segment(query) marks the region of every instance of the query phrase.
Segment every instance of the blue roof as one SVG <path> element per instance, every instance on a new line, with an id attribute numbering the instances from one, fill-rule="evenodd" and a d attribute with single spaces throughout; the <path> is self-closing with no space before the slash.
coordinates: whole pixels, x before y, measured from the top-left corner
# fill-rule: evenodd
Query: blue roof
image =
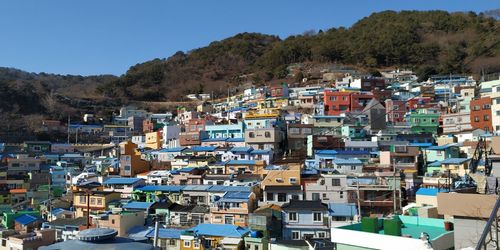
<path id="1" fill-rule="evenodd" d="M 23 225 L 27 225 L 36 221 L 41 220 L 37 217 L 32 215 L 26 214 L 20 216 L 15 219 L 15 222 L 19 223 Z"/>
<path id="2" fill-rule="evenodd" d="M 172 152 L 180 152 L 186 149 L 186 147 L 176 147 L 174 148 L 167 148 L 159 150 L 159 152 L 165 153 Z"/>
<path id="3" fill-rule="evenodd" d="M 246 191 L 240 192 L 242 191 L 229 191 L 218 201 L 223 202 L 246 202 L 248 201 L 251 194 L 251 192 Z"/>
<path id="4" fill-rule="evenodd" d="M 370 154 L 370 152 L 366 150 L 337 150 L 337 154 L 352 155 L 363 155 Z"/>
<path id="5" fill-rule="evenodd" d="M 146 192 L 153 192 L 157 191 L 166 192 L 181 192 L 184 188 L 186 186 L 174 185 L 151 185 L 147 186 L 143 186 L 135 189 L 138 190 Z"/>
<path id="6" fill-rule="evenodd" d="M 255 165 L 256 163 L 256 161 L 254 160 L 231 160 L 226 163 L 226 164 L 235 165 Z"/>
<path id="7" fill-rule="evenodd" d="M 317 155 L 332 155 L 337 154 L 337 151 L 335 150 L 316 150 L 315 153 Z"/>
<path id="8" fill-rule="evenodd" d="M 103 182 L 105 183 L 102 184 L 107 185 L 130 185 L 142 180 L 141 178 L 136 178 L 130 177 L 132 178 L 120 177 L 116 177 L 114 178 L 110 178 Z"/>
<path id="9" fill-rule="evenodd" d="M 409 146 L 422 147 L 430 147 L 434 144 L 430 143 L 410 143 Z"/>
<path id="10" fill-rule="evenodd" d="M 243 138 L 229 138 L 225 141 L 230 142 L 243 142 L 246 140 Z"/>
<path id="11" fill-rule="evenodd" d="M 155 203 L 152 202 L 143 202 L 133 201 L 128 203 L 123 206 L 124 209 L 136 209 L 143 210 L 150 209 L 148 208 Z"/>
<path id="12" fill-rule="evenodd" d="M 250 153 L 253 155 L 264 154 L 268 154 L 272 152 L 272 150 L 270 149 L 263 149 L 261 150 L 254 150 Z"/>
<path id="13" fill-rule="evenodd" d="M 251 147 L 232 147 L 230 151 L 234 153 L 236 152 L 237 153 L 247 153 L 253 150 L 253 148 Z"/>
<path id="14" fill-rule="evenodd" d="M 440 162 L 443 164 L 461 164 L 466 162 L 470 160 L 469 158 L 450 158 L 446 159 Z"/>
<path id="15" fill-rule="evenodd" d="M 452 144 L 448 144 L 439 146 L 433 146 L 426 148 L 429 150 L 444 150 L 454 146 L 458 146 L 454 143 L 450 143 Z"/>
<path id="16" fill-rule="evenodd" d="M 362 165 L 363 163 L 358 159 L 348 159 L 338 158 L 334 158 L 333 161 L 333 163 L 337 164 L 346 165 Z"/>
<path id="17" fill-rule="evenodd" d="M 207 190 L 211 192 L 250 192 L 252 189 L 252 187 L 246 186 L 232 186 L 214 185 L 210 185 Z"/>
<path id="18" fill-rule="evenodd" d="M 181 233 L 184 230 L 172 228 L 159 228 L 158 237 L 164 239 L 180 239 Z M 145 235 L 147 236 L 145 237 L 152 238 L 154 237 L 154 229 L 153 229 Z"/>
<path id="19" fill-rule="evenodd" d="M 191 149 L 193 152 L 210 152 L 214 151 L 217 147 L 213 146 L 195 146 L 191 147 Z"/>
<path id="20" fill-rule="evenodd" d="M 436 195 L 440 192 L 444 192 L 444 190 L 442 190 L 435 188 L 419 188 L 416 193 L 416 195 L 434 196 L 438 196 Z"/>
<path id="21" fill-rule="evenodd" d="M 240 227 L 235 225 L 227 224 L 200 224 L 186 231 L 191 231 L 199 235 L 215 236 L 228 237 L 240 238 L 245 236 L 249 234 L 250 230 L 247 228 Z"/>
<path id="22" fill-rule="evenodd" d="M 435 161 L 426 165 L 429 167 L 440 167 L 441 165 L 441 161 Z"/>
<path id="23" fill-rule="evenodd" d="M 329 211 L 330 216 L 339 217 L 351 217 L 357 215 L 357 208 L 355 204 L 349 203 L 345 204 L 341 203 L 328 203 Z"/>
<path id="24" fill-rule="evenodd" d="M 206 138 L 208 139 L 203 139 L 202 142 L 218 142 L 225 141 L 228 139 L 226 138 Z"/>

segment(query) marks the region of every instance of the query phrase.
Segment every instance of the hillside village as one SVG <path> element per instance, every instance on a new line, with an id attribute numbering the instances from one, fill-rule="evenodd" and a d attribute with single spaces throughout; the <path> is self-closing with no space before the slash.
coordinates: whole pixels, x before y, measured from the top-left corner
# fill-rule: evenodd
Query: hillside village
<path id="1" fill-rule="evenodd" d="M 411 70 L 392 70 L 373 75 L 351 70 L 339 70 L 316 74 L 314 84 L 279 83 L 248 87 L 239 92 L 228 89 L 228 97 L 216 99 L 209 94 L 193 93 L 186 98 L 196 100 L 197 108 L 179 107 L 175 112 L 155 113 L 132 106 L 123 106 L 113 117 L 112 122 L 105 123 L 95 114 L 86 114 L 77 121 L 44 120 L 38 129 L 47 134 L 67 134 L 68 142 L 28 141 L 18 144 L 0 142 L 0 171 L 1 249 L 87 249 L 98 246 L 110 249 L 241 249 L 254 250 L 289 249 L 404 249 L 460 249 L 483 244 L 500 244 L 482 237 L 488 235 L 491 225 L 485 222 L 496 218 L 500 159 L 500 75 L 483 76 L 479 79 L 468 75 L 434 75 L 422 82 Z"/>

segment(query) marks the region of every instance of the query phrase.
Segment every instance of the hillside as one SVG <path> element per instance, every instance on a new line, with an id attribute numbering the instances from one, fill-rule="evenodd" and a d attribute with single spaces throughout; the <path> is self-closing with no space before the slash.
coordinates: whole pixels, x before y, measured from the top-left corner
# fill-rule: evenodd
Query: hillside
<path id="1" fill-rule="evenodd" d="M 286 68 L 289 64 L 301 62 L 318 63 L 336 63 L 354 65 L 362 69 L 397 67 L 411 68 L 423 75 L 433 74 L 494 72 L 500 70 L 499 21 L 481 14 L 469 13 L 449 13 L 442 11 L 406 11 L 400 12 L 387 11 L 373 14 L 359 21 L 349 28 L 333 28 L 326 31 L 310 32 L 280 40 L 278 37 L 252 33 L 244 33 L 186 53 L 178 52 L 167 59 L 157 59 L 136 65 L 130 68 L 125 75 L 99 88 L 101 92 L 110 97 L 117 97 L 127 100 L 152 100 L 181 99 L 184 94 L 209 90 L 222 95 L 230 84 L 234 86 L 241 83 L 243 75 L 254 73 L 250 80 L 259 83 L 275 79 L 283 79 L 287 74 Z"/>
<path id="2" fill-rule="evenodd" d="M 385 11 L 365 17 L 349 28 L 333 28 L 325 31 L 311 32 L 289 37 L 283 40 L 276 36 L 253 33 L 243 33 L 188 52 L 178 52 L 166 59 L 156 59 L 132 66 L 123 76 L 67 76 L 41 73 L 36 74 L 8 68 L 0 68 L 0 114 L 41 115 L 55 119 L 64 119 L 68 113 L 75 114 L 100 111 L 104 107 L 111 109 L 119 105 L 133 101 L 182 101 L 186 94 L 201 92 L 214 93 L 215 97 L 226 95 L 228 90 L 250 81 L 260 85 L 270 81 L 285 80 L 289 82 L 294 79 L 285 79 L 288 74 L 287 66 L 294 63 L 305 63 L 310 66 L 330 63 L 351 65 L 360 69 L 369 70 L 380 68 L 396 67 L 413 68 L 423 77 L 430 74 L 500 72 L 500 36 L 499 21 L 482 14 L 468 13 L 449 13 L 441 11 L 405 11 L 401 12 Z"/>

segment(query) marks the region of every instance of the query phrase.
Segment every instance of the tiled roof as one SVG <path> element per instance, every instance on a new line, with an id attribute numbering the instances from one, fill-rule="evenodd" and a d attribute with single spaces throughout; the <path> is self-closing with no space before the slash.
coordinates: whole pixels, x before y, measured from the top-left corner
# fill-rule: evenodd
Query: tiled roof
<path id="1" fill-rule="evenodd" d="M 158 234 L 158 238 L 165 239 L 180 239 L 181 233 L 184 230 L 179 229 L 169 228 L 160 228 Z M 146 237 L 151 238 L 155 237 L 154 236 L 154 229 L 150 229 L 152 230 L 146 234 Z"/>
<path id="2" fill-rule="evenodd" d="M 329 206 L 323 203 L 319 200 L 308 201 L 306 200 L 291 200 L 290 202 L 283 205 L 282 208 L 284 211 L 293 210 L 300 210 L 313 211 L 311 210 L 322 211 L 320 210 L 327 211 Z"/>
<path id="3" fill-rule="evenodd" d="M 152 204 L 153 206 L 153 202 L 141 202 L 133 201 L 128 203 L 123 206 L 124 209 L 137 209 L 144 210 L 148 209 Z"/>
<path id="4" fill-rule="evenodd" d="M 19 223 L 23 225 L 27 225 L 36 221 L 41 220 L 38 217 L 27 214 L 25 214 L 20 216 L 15 219 L 15 222 Z"/>
<path id="5" fill-rule="evenodd" d="M 335 150 L 318 150 L 314 153 L 317 155 L 332 155 L 337 154 L 337 151 Z"/>
<path id="6" fill-rule="evenodd" d="M 175 148 L 167 148 L 159 150 L 159 152 L 163 153 L 174 152 L 180 152 L 186 149 L 186 147 L 177 147 Z"/>
<path id="7" fill-rule="evenodd" d="M 253 148 L 251 147 L 233 147 L 231 150 L 231 152 L 243 153 L 247 153 L 253 150 Z"/>
<path id="8" fill-rule="evenodd" d="M 195 146 L 191 147 L 191 149 L 193 152 L 212 152 L 218 147 L 212 146 Z"/>

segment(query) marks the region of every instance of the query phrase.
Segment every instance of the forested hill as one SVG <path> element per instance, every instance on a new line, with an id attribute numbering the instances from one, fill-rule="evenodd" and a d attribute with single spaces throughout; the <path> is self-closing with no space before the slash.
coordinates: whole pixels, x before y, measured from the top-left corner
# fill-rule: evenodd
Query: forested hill
<path id="1" fill-rule="evenodd" d="M 244 81 L 251 80 L 256 84 L 286 78 L 288 66 L 293 63 L 306 63 L 310 65 L 329 63 L 345 64 L 367 70 L 390 67 L 412 68 L 422 75 L 438 73 L 477 73 L 481 71 L 487 73 L 500 71 L 500 34 L 499 21 L 481 14 L 469 13 L 449 13 L 441 11 L 406 11 L 400 12 L 387 11 L 373 14 L 362 19 L 349 28 L 334 28 L 322 31 L 309 31 L 283 40 L 276 36 L 253 33 L 243 33 L 188 52 L 178 52 L 166 59 L 157 59 L 132 66 L 123 76 L 66 76 L 50 74 L 35 74 L 8 68 L 0 68 L 0 114 L 41 114 L 58 120 L 69 112 L 74 114 L 91 111 L 100 107 L 125 104 L 130 101 L 155 101 L 178 100 L 187 94 L 199 92 L 227 93 L 228 87 L 234 87 Z"/>
<path id="2" fill-rule="evenodd" d="M 178 52 L 167 59 L 157 59 L 136 65 L 130 68 L 125 75 L 99 88 L 106 96 L 138 100 L 154 100 L 177 99 L 185 94 L 200 91 L 226 91 L 228 83 L 237 84 L 241 79 L 241 75 L 255 73 L 252 78 L 256 82 L 283 78 L 287 75 L 286 68 L 289 64 L 298 62 L 325 63 L 332 62 L 353 65 L 363 69 L 394 67 L 412 68 L 421 74 L 446 73 L 471 73 L 500 71 L 500 34 L 499 21 L 481 14 L 469 13 L 450 13 L 442 11 L 386 11 L 373 14 L 359 21 L 349 28 L 333 28 L 325 31 L 309 32 L 282 40 L 275 36 L 252 33 L 244 33 L 186 53 Z"/>

